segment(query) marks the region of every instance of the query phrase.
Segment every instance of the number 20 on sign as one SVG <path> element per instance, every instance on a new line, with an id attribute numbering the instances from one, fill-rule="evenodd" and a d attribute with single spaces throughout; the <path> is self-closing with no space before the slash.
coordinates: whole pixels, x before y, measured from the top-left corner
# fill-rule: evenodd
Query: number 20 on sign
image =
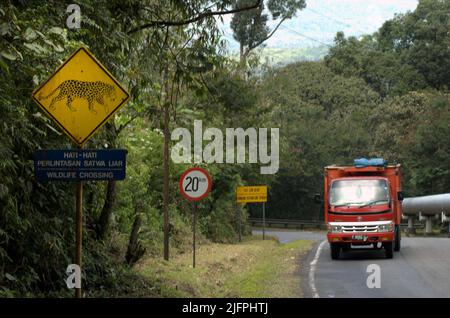
<path id="1" fill-rule="evenodd" d="M 207 171 L 201 168 L 195 167 L 187 170 L 181 175 L 179 183 L 180 191 L 184 198 L 190 201 L 198 201 L 202 199 L 207 196 L 211 189 L 211 179 Z"/>

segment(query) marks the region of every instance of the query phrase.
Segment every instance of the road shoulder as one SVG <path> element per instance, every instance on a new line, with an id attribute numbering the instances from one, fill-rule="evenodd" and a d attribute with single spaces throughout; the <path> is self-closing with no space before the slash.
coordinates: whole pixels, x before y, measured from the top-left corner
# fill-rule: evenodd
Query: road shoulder
<path id="1" fill-rule="evenodd" d="M 139 264 L 136 270 L 150 281 L 160 293 L 159 297 L 218 297 L 279 298 L 298 298 L 303 296 L 300 280 L 301 260 L 306 257 L 313 244 L 311 240 L 298 240 L 283 244 L 274 239 L 262 240 L 260 236 L 246 237 L 244 242 L 237 244 L 209 244 L 200 246 L 197 252 L 197 267 L 192 269 L 192 255 L 188 253 L 176 256 L 168 262 L 157 259 L 148 258 Z"/>

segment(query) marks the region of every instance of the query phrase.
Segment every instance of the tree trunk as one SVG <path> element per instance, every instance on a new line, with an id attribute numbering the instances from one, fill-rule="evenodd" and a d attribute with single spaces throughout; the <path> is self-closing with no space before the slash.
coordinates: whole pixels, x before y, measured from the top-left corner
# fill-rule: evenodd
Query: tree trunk
<path id="1" fill-rule="evenodd" d="M 100 239 L 104 239 L 108 231 L 111 217 L 116 198 L 116 181 L 111 180 L 108 181 L 105 201 L 98 222 L 98 227 L 97 234 Z"/>
<path id="2" fill-rule="evenodd" d="M 133 224 L 128 246 L 125 258 L 127 263 L 131 266 L 137 262 L 145 253 L 146 249 L 140 243 L 138 238 L 141 225 L 142 221 L 140 213 L 136 213 L 135 219 Z M 136 207 L 136 212 L 138 210 Z"/>
<path id="3" fill-rule="evenodd" d="M 105 239 L 108 233 L 110 222 L 111 217 L 116 200 L 116 180 L 110 180 L 107 184 L 105 199 L 98 221 L 97 228 L 97 235 L 99 239 Z M 109 138 L 108 139 L 110 148 L 114 149 L 116 145 L 116 141 L 118 136 L 118 132 L 114 124 L 110 122 L 105 125 L 106 128 L 109 134 Z"/>
<path id="4" fill-rule="evenodd" d="M 164 152 L 163 175 L 163 202 L 164 224 L 164 259 L 169 261 L 169 198 L 169 173 L 170 175 L 169 166 L 169 143 L 170 139 L 169 124 L 169 104 L 166 102 L 164 106 Z"/>
<path id="5" fill-rule="evenodd" d="M 91 188 L 85 187 L 84 191 L 86 199 L 85 208 L 87 212 L 85 216 L 86 220 L 86 227 L 91 230 L 96 230 L 97 225 L 97 221 L 95 218 L 95 192 L 93 188 Z"/>
<path id="6" fill-rule="evenodd" d="M 243 45 L 244 44 L 240 43 L 240 65 L 242 66 L 245 61 L 244 60 L 244 52 Z"/>

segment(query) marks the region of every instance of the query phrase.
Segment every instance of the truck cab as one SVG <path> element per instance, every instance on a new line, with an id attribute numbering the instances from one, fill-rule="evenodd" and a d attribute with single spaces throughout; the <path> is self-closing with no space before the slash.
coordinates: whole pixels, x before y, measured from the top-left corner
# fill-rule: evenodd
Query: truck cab
<path id="1" fill-rule="evenodd" d="M 402 193 L 401 188 L 401 165 L 389 165 L 382 159 L 376 158 L 368 160 L 363 158 L 355 160 L 354 166 L 340 166 L 336 165 L 325 167 L 324 198 L 325 220 L 328 230 L 327 237 L 330 247 L 332 259 L 338 259 L 342 251 L 346 251 L 358 246 L 364 246 L 376 249 L 384 248 L 386 258 L 393 258 L 393 251 L 400 251 L 401 234 L 400 230 Z"/>

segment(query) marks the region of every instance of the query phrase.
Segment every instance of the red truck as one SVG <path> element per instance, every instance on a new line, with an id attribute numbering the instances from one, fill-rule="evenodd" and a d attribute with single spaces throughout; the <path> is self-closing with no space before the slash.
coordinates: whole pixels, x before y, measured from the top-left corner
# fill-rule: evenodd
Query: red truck
<path id="1" fill-rule="evenodd" d="M 400 224 L 402 212 L 401 202 L 403 198 L 401 187 L 401 164 L 389 165 L 381 158 L 365 159 L 356 159 L 354 166 L 325 166 L 324 195 L 325 220 L 328 230 L 327 238 L 330 245 L 331 259 L 338 259 L 342 251 L 347 251 L 356 246 L 365 246 L 376 249 L 384 248 L 386 258 L 392 258 L 395 251 L 399 251 L 401 238 Z"/>

